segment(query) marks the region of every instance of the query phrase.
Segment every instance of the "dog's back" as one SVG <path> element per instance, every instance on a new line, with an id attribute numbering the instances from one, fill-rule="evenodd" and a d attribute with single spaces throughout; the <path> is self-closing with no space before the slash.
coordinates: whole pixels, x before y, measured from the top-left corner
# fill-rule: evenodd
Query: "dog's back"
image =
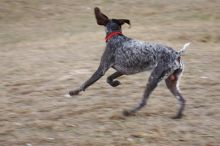
<path id="1" fill-rule="evenodd" d="M 160 44 L 152 43 L 146 43 L 146 42 L 128 38 L 129 37 L 123 36 L 117 36 L 117 38 L 113 38 L 110 42 L 108 42 L 111 47 L 112 51 L 115 51 L 113 67 L 121 72 L 125 74 L 133 74 L 144 71 L 153 69 L 157 64 L 158 62 L 162 60 L 168 62 L 174 61 L 177 57 L 177 53 L 172 49 L 166 46 Z"/>

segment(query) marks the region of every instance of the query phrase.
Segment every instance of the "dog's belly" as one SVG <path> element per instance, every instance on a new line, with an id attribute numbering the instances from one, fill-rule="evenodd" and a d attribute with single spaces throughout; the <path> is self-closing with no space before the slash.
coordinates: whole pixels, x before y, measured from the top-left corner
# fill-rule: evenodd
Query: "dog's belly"
<path id="1" fill-rule="evenodd" d="M 114 65 L 113 68 L 122 73 L 126 75 L 136 74 L 137 73 L 150 70 L 155 67 L 153 66 L 149 66 L 145 68 L 130 68 L 123 66 Z"/>
<path id="2" fill-rule="evenodd" d="M 132 74 L 133 74 L 149 70 L 153 69 L 156 65 L 156 63 L 145 61 L 147 62 L 135 62 L 127 61 L 129 62 L 123 61 L 119 63 L 117 62 L 115 62 L 115 63 L 112 67 L 118 71 L 122 73 L 127 75 Z"/>

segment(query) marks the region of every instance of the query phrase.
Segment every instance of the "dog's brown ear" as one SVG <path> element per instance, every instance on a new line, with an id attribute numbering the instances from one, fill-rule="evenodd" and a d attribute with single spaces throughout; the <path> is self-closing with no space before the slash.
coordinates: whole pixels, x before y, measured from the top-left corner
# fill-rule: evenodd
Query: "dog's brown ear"
<path id="1" fill-rule="evenodd" d="M 130 25 L 130 20 L 126 19 L 117 19 L 120 25 L 124 25 L 122 24 L 127 23 L 130 27 L 131 23 Z"/>
<path id="2" fill-rule="evenodd" d="M 108 17 L 102 13 L 101 12 L 99 8 L 97 7 L 95 7 L 94 10 L 95 15 L 96 19 L 98 25 L 106 25 L 109 21 Z"/>

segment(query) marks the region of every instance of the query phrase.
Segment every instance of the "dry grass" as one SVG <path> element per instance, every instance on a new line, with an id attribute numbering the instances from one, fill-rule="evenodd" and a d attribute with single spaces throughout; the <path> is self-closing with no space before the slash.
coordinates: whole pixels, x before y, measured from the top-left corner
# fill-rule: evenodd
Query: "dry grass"
<path id="1" fill-rule="evenodd" d="M 197 1 L 187 0 L 181 1 L 169 0 L 165 1 L 155 0 L 120 1 L 108 0 L 104 1 L 100 0 L 89 1 L 83 0 L 19 0 L 15 1 L 1 0 L 0 5 L 0 94 L 0 146 L 23 146 L 27 145 L 40 146 L 132 146 L 219 146 L 220 142 L 220 69 L 219 65 L 220 59 L 220 53 L 219 49 L 220 43 L 220 2 L 216 0 L 201 0 Z M 70 89 L 77 86 L 89 77 L 96 69 L 105 44 L 103 40 L 104 34 L 103 28 L 96 25 L 93 13 L 94 6 L 98 6 L 111 17 L 122 18 L 130 18 L 133 28 L 124 27 L 124 33 L 131 37 L 149 41 L 155 41 L 164 43 L 178 49 L 186 42 L 191 41 L 192 45 L 184 58 L 186 68 L 181 83 L 182 91 L 187 101 L 187 105 L 184 118 L 180 120 L 175 120 L 168 118 L 176 112 L 176 101 L 162 83 L 152 95 L 147 106 L 135 116 L 126 118 L 121 115 L 121 111 L 137 104 L 141 97 L 147 78 L 146 72 L 132 76 L 125 76 L 120 78 L 122 85 L 116 88 L 112 88 L 105 83 L 105 77 L 113 72 L 112 68 L 103 78 L 81 95 L 73 98 L 64 98 L 63 95 Z"/>

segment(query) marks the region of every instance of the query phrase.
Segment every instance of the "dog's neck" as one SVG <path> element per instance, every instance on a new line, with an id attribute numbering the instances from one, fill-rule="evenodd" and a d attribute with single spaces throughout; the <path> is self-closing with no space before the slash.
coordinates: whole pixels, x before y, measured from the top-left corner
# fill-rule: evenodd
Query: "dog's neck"
<path id="1" fill-rule="evenodd" d="M 122 35 L 122 32 L 120 31 L 112 31 L 114 32 L 109 32 L 106 34 L 105 41 L 108 42 L 113 36 L 118 35 Z"/>

